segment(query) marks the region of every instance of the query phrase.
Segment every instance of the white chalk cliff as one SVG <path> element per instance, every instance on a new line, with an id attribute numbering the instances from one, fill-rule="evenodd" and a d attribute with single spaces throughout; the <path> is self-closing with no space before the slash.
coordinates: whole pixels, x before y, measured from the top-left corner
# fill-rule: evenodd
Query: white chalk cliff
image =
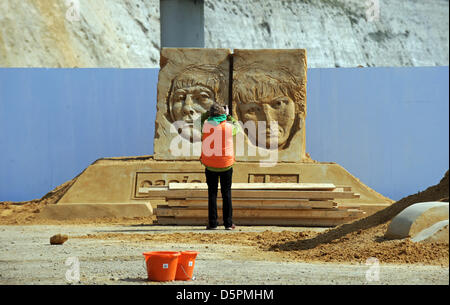
<path id="1" fill-rule="evenodd" d="M 204 10 L 205 18 L 205 48 L 306 48 L 308 53 L 308 67 L 402 66 L 447 66 L 449 61 L 449 0 L 443 0 L 209 0 L 205 0 Z M 79 0 L 79 7 L 68 6 L 69 0 L 0 0 L 0 67 L 91 67 L 150 68 L 159 66 L 160 31 L 159 16 L 159 0 Z"/>

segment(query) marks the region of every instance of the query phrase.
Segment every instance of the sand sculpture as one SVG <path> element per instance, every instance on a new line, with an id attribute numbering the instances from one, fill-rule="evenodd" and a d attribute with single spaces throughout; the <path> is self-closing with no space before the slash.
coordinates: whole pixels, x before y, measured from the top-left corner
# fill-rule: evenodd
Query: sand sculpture
<path id="1" fill-rule="evenodd" d="M 301 161 L 305 158 L 305 128 L 306 106 L 306 50 L 235 50 L 233 57 L 233 76 L 232 91 L 233 97 L 232 101 L 233 113 L 238 120 L 242 122 L 245 140 L 237 145 L 237 149 L 248 148 L 244 153 L 237 154 L 237 161 L 259 161 L 265 155 L 269 154 L 263 150 L 277 150 L 277 159 L 284 162 Z M 249 153 L 252 148 L 256 153 Z"/>
<path id="2" fill-rule="evenodd" d="M 240 137 L 236 137 L 235 153 L 237 161 L 234 166 L 233 183 L 259 183 L 263 185 L 270 183 L 326 183 L 349 188 L 359 195 L 336 198 L 336 202 L 342 205 L 356 205 L 371 213 L 390 205 L 393 201 L 369 188 L 336 163 L 311 161 L 306 155 L 305 141 L 307 63 L 305 50 L 247 50 L 166 48 L 161 50 L 154 142 L 154 155 L 100 159 L 89 166 L 77 179 L 56 205 L 48 207 L 43 215 L 52 218 L 87 217 L 94 209 L 96 217 L 104 210 L 106 214 L 146 216 L 151 214 L 158 205 L 166 203 L 168 198 L 161 191 L 172 183 L 205 183 L 204 167 L 199 161 L 201 145 L 200 136 L 200 115 L 208 110 L 212 102 L 228 105 L 234 117 L 241 122 L 243 129 Z M 319 200 L 331 199 L 326 197 Z"/>
<path id="3" fill-rule="evenodd" d="M 222 105 L 228 105 L 229 70 L 230 66 L 229 57 L 231 53 L 229 49 L 188 49 L 166 48 L 161 51 L 161 66 L 158 83 L 156 128 L 154 142 L 154 156 L 156 160 L 189 160 L 198 159 L 200 155 L 201 144 L 200 117 L 202 113 L 207 112 L 214 101 Z"/>

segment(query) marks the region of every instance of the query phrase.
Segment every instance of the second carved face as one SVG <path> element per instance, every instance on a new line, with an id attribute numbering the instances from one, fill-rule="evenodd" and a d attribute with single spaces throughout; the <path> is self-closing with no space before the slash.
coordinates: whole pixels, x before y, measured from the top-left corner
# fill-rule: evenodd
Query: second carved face
<path id="1" fill-rule="evenodd" d="M 276 148 L 281 149 L 288 145 L 289 139 L 298 129 L 294 127 L 297 117 L 302 115 L 302 101 L 299 101 L 298 95 L 301 85 L 292 75 L 283 70 L 272 71 L 270 70 L 252 66 L 254 67 L 246 67 L 236 72 L 233 78 L 233 103 L 235 113 L 244 126 L 244 130 L 251 142 L 258 147 L 275 148 L 271 145 L 271 141 L 276 144 Z"/>
<path id="2" fill-rule="evenodd" d="M 295 119 L 295 106 L 293 100 L 286 96 L 281 96 L 264 101 L 246 103 L 242 103 L 237 106 L 238 115 L 244 126 L 249 126 L 248 131 L 248 136 L 251 142 L 259 146 L 269 148 L 272 142 L 277 141 L 277 148 L 284 145 L 288 139 Z M 251 128 L 247 122 L 253 122 L 255 128 Z"/>

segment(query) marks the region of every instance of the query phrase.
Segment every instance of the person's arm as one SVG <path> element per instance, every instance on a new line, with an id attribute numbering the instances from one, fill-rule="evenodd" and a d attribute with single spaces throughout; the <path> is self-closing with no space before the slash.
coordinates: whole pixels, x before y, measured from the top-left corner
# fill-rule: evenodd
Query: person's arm
<path id="1" fill-rule="evenodd" d="M 232 135 L 235 136 L 241 129 L 238 121 L 230 115 L 227 115 L 227 121 L 231 123 L 233 126 Z"/>

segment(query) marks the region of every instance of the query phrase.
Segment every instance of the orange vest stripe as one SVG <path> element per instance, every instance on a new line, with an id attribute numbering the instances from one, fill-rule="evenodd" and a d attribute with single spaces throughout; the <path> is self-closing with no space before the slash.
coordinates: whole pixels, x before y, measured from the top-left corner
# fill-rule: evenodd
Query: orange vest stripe
<path id="1" fill-rule="evenodd" d="M 223 168 L 231 166 L 235 161 L 233 143 L 232 126 L 224 121 L 216 126 L 208 122 L 204 123 L 202 135 L 202 145 L 201 162 L 206 166 L 218 168 Z"/>

